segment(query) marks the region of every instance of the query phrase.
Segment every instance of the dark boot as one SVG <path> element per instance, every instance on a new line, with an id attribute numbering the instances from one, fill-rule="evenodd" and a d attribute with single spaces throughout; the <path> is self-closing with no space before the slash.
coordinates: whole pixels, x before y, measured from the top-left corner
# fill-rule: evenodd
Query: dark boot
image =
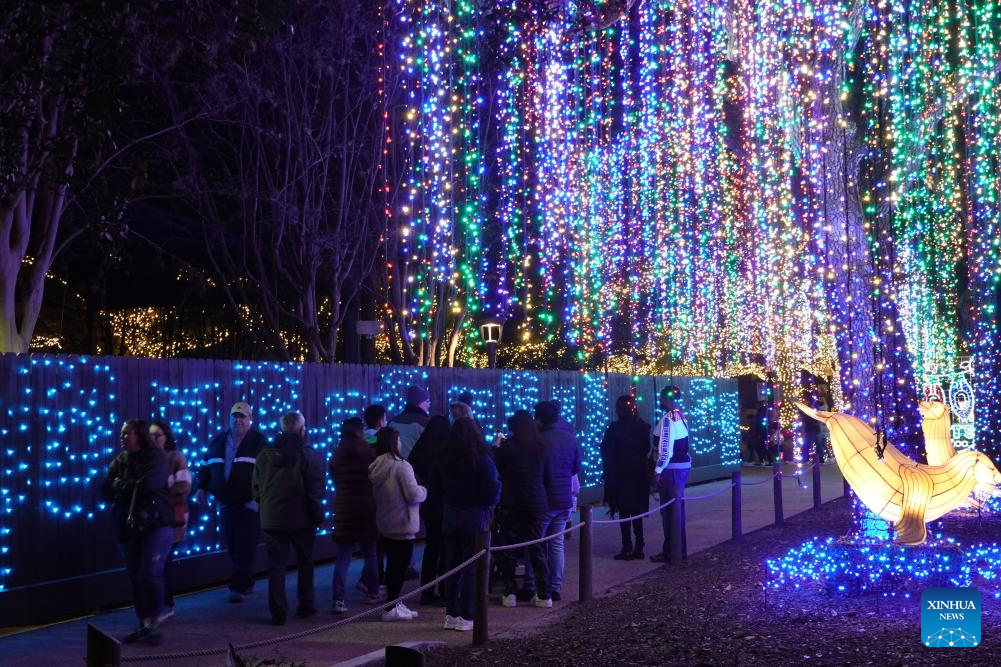
<path id="1" fill-rule="evenodd" d="M 630 560 L 633 552 L 630 525 L 631 522 L 626 521 L 619 524 L 620 526 L 622 547 L 621 552 L 612 557 L 617 560 Z"/>
<path id="2" fill-rule="evenodd" d="M 642 520 L 633 522 L 633 529 L 636 535 L 635 540 L 636 546 L 632 556 L 634 560 L 642 560 L 645 558 L 644 551 L 645 544 Z"/>

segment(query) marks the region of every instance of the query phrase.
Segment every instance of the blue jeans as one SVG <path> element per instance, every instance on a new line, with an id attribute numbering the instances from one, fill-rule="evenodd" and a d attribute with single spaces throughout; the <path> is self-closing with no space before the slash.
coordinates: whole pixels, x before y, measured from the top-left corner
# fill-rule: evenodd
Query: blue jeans
<path id="1" fill-rule="evenodd" d="M 151 529 L 135 536 L 131 540 L 120 545 L 126 560 L 126 569 L 132 583 L 135 612 L 140 623 L 154 622 L 163 610 L 166 594 L 164 571 L 168 555 L 173 545 L 174 527 L 164 526 Z"/>
<path id="2" fill-rule="evenodd" d="M 455 617 L 460 617 L 467 620 L 473 620 L 473 612 L 475 588 L 475 565 L 472 564 L 445 580 L 446 614 Z M 454 531 L 444 535 L 448 570 L 452 569 L 471 557 L 475 550 L 476 533 Z"/>
<path id="3" fill-rule="evenodd" d="M 561 591 L 565 563 L 564 548 L 565 535 L 561 535 L 544 543 L 546 548 L 546 554 L 549 572 L 549 593 Z M 542 515 L 542 531 L 544 536 L 550 536 L 564 530 L 569 519 L 571 510 L 567 508 L 562 510 L 550 510 Z M 526 559 L 525 578 L 526 589 L 534 590 L 534 570 L 531 563 L 531 559 Z"/>
<path id="4" fill-rule="evenodd" d="M 679 513 L 680 536 L 682 557 L 687 559 L 687 547 L 685 513 L 684 500 L 679 500 L 661 510 L 664 539 L 661 552 L 666 556 L 670 554 L 670 548 L 672 517 L 673 513 Z M 661 505 L 677 495 L 684 496 L 684 488 L 691 471 L 690 468 L 668 468 L 662 471 L 658 479 L 658 488 Z"/>
<path id="5" fill-rule="evenodd" d="M 333 600 L 344 600 L 347 576 L 352 558 L 353 547 L 356 543 L 352 541 L 336 541 L 337 547 L 337 554 L 333 578 Z M 362 552 L 364 561 L 364 566 L 362 574 L 362 579 L 367 587 L 370 595 L 377 593 L 379 589 L 378 568 L 376 557 L 376 540 L 366 540 L 358 542 Z"/>
<path id="6" fill-rule="evenodd" d="M 242 593 L 248 593 L 252 591 L 254 583 L 255 557 L 260 538 L 260 519 L 259 512 L 240 505 L 221 507 L 222 528 L 232 565 L 232 574 L 229 586 L 230 590 Z"/>

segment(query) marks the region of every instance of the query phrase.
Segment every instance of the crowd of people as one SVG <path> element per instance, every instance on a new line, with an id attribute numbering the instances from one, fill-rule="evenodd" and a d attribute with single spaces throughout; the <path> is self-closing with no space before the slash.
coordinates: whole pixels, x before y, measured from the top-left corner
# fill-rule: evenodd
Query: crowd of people
<path id="1" fill-rule="evenodd" d="M 485 435 L 472 410 L 472 397 L 467 394 L 448 406 L 448 417 L 430 415 L 430 394 L 420 387 L 408 387 L 404 411 L 391 419 L 384 406 L 373 405 L 341 424 L 339 442 L 327 466 L 308 442 L 305 416 L 294 411 L 281 416 L 279 433 L 270 441 L 254 427 L 252 406 L 241 400 L 230 409 L 229 427 L 212 440 L 194 478 L 165 421 L 130 420 L 121 427 L 122 452 L 112 461 L 101 491 L 112 504 L 116 531 L 131 582 L 138 625 L 123 641 L 158 643 L 161 623 L 174 614 L 170 575 L 173 548 L 185 538 L 191 493 L 197 503 L 215 502 L 230 563 L 229 602 L 240 603 L 253 593 L 256 551 L 263 535 L 268 559 L 268 607 L 273 625 L 285 625 L 289 612 L 285 588 L 288 551 L 295 551 L 297 566 L 297 618 L 316 614 L 313 550 L 328 481 L 333 485 L 332 533 L 337 549 L 333 578 L 332 613 L 347 612 L 348 567 L 358 551 L 365 562 L 357 585 L 369 604 L 382 605 L 383 621 L 408 621 L 419 615 L 399 598 L 412 563 L 416 538 L 423 534 L 425 545 L 420 568 L 421 606 L 444 606 L 444 629 L 469 632 L 473 626 L 473 567 L 460 568 L 437 587 L 428 584 L 475 556 L 477 536 L 492 530 L 497 544 L 514 544 L 551 537 L 524 549 L 498 552 L 496 578 L 503 587 L 501 603 L 510 608 L 521 602 L 548 608 L 561 596 L 564 565 L 564 534 L 580 489 L 581 453 L 572 427 L 562 416 L 558 401 L 544 401 L 513 414 L 502 431 Z M 665 501 L 684 485 L 691 467 L 686 420 L 674 403 L 679 391 L 670 386 L 660 395 L 664 416 L 653 430 L 639 417 L 635 398 L 623 395 L 616 402 L 616 420 L 608 427 L 601 445 L 605 471 L 605 499 L 611 513 L 626 519 L 648 512 L 651 482 Z M 645 544 L 641 519 L 623 522 L 621 560 L 643 559 Z M 671 521 L 664 511 L 665 547 L 650 560 L 665 560 Z M 518 559 L 525 563 L 522 587 L 517 586 Z"/>
<path id="2" fill-rule="evenodd" d="M 756 400 L 746 399 L 742 402 L 740 413 L 741 445 L 741 460 L 747 464 L 761 466 L 771 465 L 777 460 L 792 461 L 796 431 L 791 428 L 783 428 L 780 423 L 780 402 L 776 402 L 774 388 L 769 386 L 764 397 Z M 802 419 L 800 462 L 806 462 L 816 453 L 822 462 L 830 456 L 826 429 L 821 428 L 820 422 L 812 419 Z M 807 381 L 802 388 L 802 394 L 798 399 L 810 407 L 820 410 L 829 410 L 832 403 L 829 386 L 820 381 Z"/>

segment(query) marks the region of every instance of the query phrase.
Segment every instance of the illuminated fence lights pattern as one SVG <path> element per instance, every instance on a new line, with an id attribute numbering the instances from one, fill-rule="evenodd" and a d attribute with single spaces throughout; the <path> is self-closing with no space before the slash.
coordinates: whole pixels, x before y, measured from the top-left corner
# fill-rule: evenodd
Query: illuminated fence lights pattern
<path id="1" fill-rule="evenodd" d="M 281 414 L 297 408 L 305 412 L 310 444 L 329 460 L 339 441 L 339 424 L 346 418 L 359 415 L 372 401 L 386 405 L 391 415 L 401 412 L 407 386 L 424 386 L 453 401 L 466 392 L 473 395 L 473 409 L 488 437 L 518 409 L 532 410 L 543 397 L 560 400 L 564 418 L 575 426 L 582 452 L 584 486 L 602 483 L 600 442 L 612 415 L 613 394 L 606 375 L 586 374 L 546 381 L 532 372 L 501 371 L 490 380 L 496 388 L 485 388 L 482 381 L 453 381 L 423 369 L 375 369 L 352 389 L 323 388 L 322 382 L 351 383 L 353 371 L 275 362 L 214 362 L 211 369 L 196 367 L 167 371 L 163 365 L 141 370 L 146 360 L 115 359 L 111 365 L 85 357 L 31 358 L 27 361 L 2 360 L 13 372 L 3 379 L 13 391 L 0 391 L 0 430 L 3 475 L 0 494 L 0 591 L 24 583 L 14 577 L 15 556 L 19 530 L 48 531 L 80 527 L 90 521 L 109 521 L 106 504 L 100 499 L 99 484 L 120 448 L 118 434 L 123 420 L 136 416 L 167 421 L 193 471 L 206 455 L 211 438 L 228 428 L 228 411 L 236 400 L 246 400 L 254 408 L 255 426 L 269 438 L 278 432 Z M 715 388 L 716 380 L 692 381 L 690 419 L 698 435 L 694 445 L 701 454 L 716 448 L 725 463 L 739 447 L 736 394 Z M 186 540 L 177 548 L 178 556 L 192 556 L 223 549 L 216 507 L 193 503 Z M 649 382 L 649 378 L 620 378 L 617 383 Z M 447 405 L 434 405 L 431 412 L 444 414 Z"/>

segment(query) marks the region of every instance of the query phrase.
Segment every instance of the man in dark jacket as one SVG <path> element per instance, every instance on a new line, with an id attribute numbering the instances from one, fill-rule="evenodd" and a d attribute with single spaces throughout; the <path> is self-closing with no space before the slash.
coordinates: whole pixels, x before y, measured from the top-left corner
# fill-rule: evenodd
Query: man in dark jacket
<path id="1" fill-rule="evenodd" d="M 400 453 L 403 459 L 407 459 L 422 432 L 429 420 L 430 396 L 426 390 L 416 386 L 410 386 L 406 391 L 405 399 L 406 405 L 402 413 L 394 417 L 389 426 L 397 430 L 400 436 Z"/>
<path id="2" fill-rule="evenodd" d="M 560 419 L 560 405 L 554 401 L 543 401 L 535 406 L 535 416 L 541 434 L 547 445 L 546 456 L 545 483 L 548 500 L 548 510 L 543 533 L 548 536 L 558 533 L 565 529 L 573 504 L 572 478 L 579 474 L 581 463 L 581 455 L 570 423 Z M 547 558 L 549 570 L 549 592 L 553 600 L 560 601 L 564 564 L 564 536 L 560 535 L 547 542 Z"/>
<path id="3" fill-rule="evenodd" d="M 305 444 L 305 424 L 303 416 L 297 412 L 288 412 L 281 419 L 282 433 L 258 455 L 253 477 L 253 496 L 260 504 L 260 517 L 269 559 L 269 608 L 274 626 L 286 623 L 288 609 L 285 588 L 286 565 L 290 545 L 296 553 L 298 571 L 297 578 L 298 608 L 296 616 L 302 618 L 315 614 L 313 548 L 316 527 L 321 523 L 323 516 L 321 503 L 325 488 L 323 464 L 319 454 Z"/>
<path id="4" fill-rule="evenodd" d="M 611 514 L 617 513 L 624 519 L 645 513 L 648 509 L 649 501 L 647 468 L 650 446 L 650 425 L 639 417 L 636 401 L 632 395 L 623 395 L 616 400 L 615 408 L 618 419 L 607 428 L 601 444 L 601 449 L 604 472 L 604 488 L 605 500 Z M 643 560 L 645 543 L 642 518 L 620 523 L 622 550 L 613 557 L 617 560 Z M 632 542 L 635 534 L 635 548 Z"/>
<path id="5" fill-rule="evenodd" d="M 207 493 L 211 493 L 221 505 L 222 530 L 232 566 L 229 601 L 234 603 L 243 601 L 252 591 L 255 554 L 260 535 L 260 521 L 257 504 L 253 499 L 251 485 L 256 458 L 266 444 L 264 436 L 253 428 L 253 416 L 250 404 L 241 401 L 234 404 L 230 413 L 230 428 L 213 439 L 204 458 L 195 484 L 197 502 L 206 503 Z"/>
<path id="6" fill-rule="evenodd" d="M 539 433 L 532 414 L 526 410 L 518 410 L 507 423 L 511 435 L 496 450 L 495 459 L 501 481 L 502 493 L 496 518 L 505 544 L 536 540 L 543 536 L 544 525 L 548 519 L 548 498 L 545 486 L 546 444 Z M 549 575 L 544 544 L 534 544 L 525 549 L 533 572 L 538 606 L 551 606 L 549 591 Z M 509 550 L 498 553 L 498 564 L 503 582 L 502 603 L 504 607 L 514 607 L 516 603 L 515 575 L 517 555 L 515 551 Z"/>

